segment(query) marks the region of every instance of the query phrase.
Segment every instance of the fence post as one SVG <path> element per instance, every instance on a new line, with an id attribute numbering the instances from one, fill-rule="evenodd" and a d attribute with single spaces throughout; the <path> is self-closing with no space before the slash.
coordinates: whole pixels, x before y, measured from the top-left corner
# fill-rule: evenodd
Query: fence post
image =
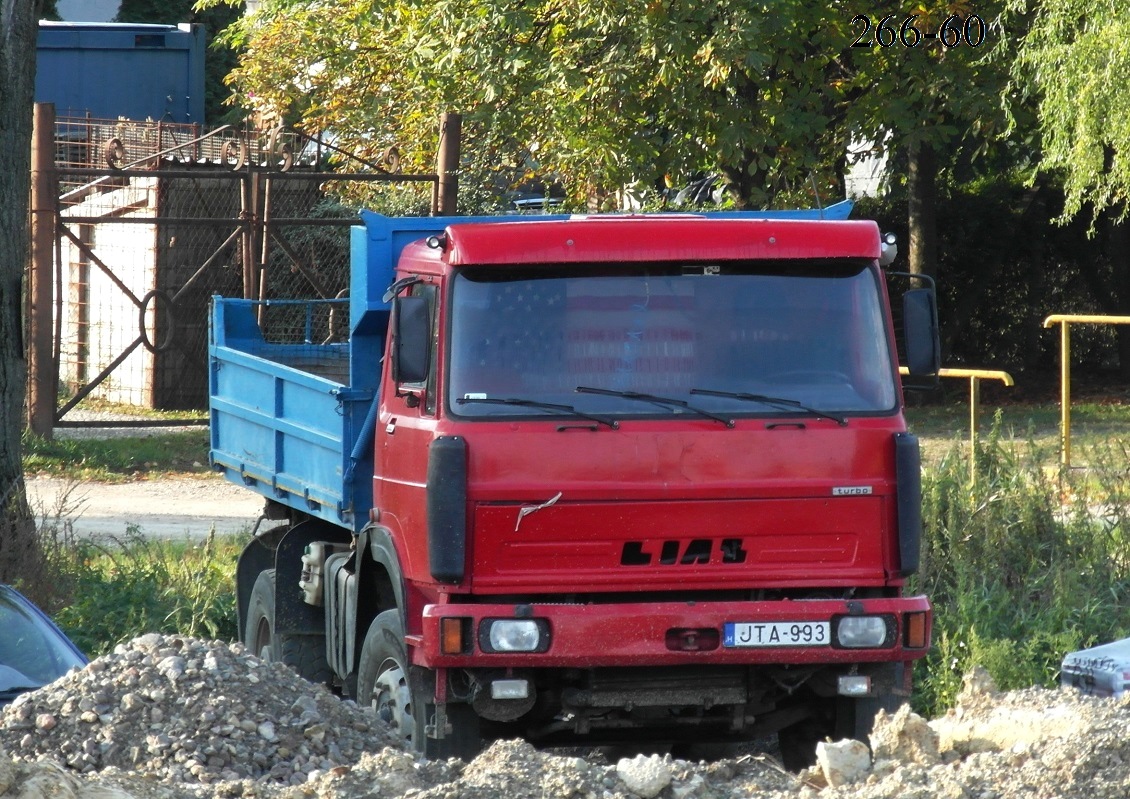
<path id="1" fill-rule="evenodd" d="M 1070 467 L 1071 455 L 1070 410 L 1071 403 L 1070 374 L 1070 323 L 1064 319 L 1061 325 L 1060 335 L 1061 371 L 1061 395 L 1060 399 L 1061 409 L 1060 439 L 1061 447 L 1061 465 L 1066 468 Z"/>
<path id="2" fill-rule="evenodd" d="M 973 375 L 969 377 L 970 383 L 970 448 L 970 473 L 971 483 L 975 480 L 976 476 L 978 425 L 980 409 L 980 381 L 978 376 Z"/>
<path id="3" fill-rule="evenodd" d="M 1051 314 L 1044 319 L 1042 325 L 1045 329 L 1050 328 L 1056 324 L 1060 324 L 1061 408 L 1060 436 L 1061 442 L 1061 468 L 1071 468 L 1071 453 L 1070 404 L 1071 400 L 1070 381 L 1070 324 L 1091 324 L 1124 325 L 1130 324 L 1130 316 L 1119 316 L 1072 314 Z"/>
<path id="4" fill-rule="evenodd" d="M 56 209 L 58 198 L 55 188 L 55 106 L 50 103 L 36 103 L 34 107 L 31 173 L 31 259 L 28 292 L 29 317 L 28 322 L 28 425 L 33 434 L 49 439 L 53 436 L 56 396 L 57 371 L 54 364 L 52 335 L 54 259 L 56 232 Z"/>
<path id="5" fill-rule="evenodd" d="M 1008 372 L 997 370 L 951 368 L 940 368 L 938 374 L 942 378 L 968 378 L 970 382 L 969 400 L 970 406 L 970 472 L 971 482 L 976 476 L 976 446 L 978 438 L 978 425 L 980 410 L 980 379 L 992 379 L 1001 381 L 1004 385 L 1010 387 L 1014 385 L 1014 380 Z M 908 367 L 900 367 L 899 372 L 904 376 L 909 375 Z"/>

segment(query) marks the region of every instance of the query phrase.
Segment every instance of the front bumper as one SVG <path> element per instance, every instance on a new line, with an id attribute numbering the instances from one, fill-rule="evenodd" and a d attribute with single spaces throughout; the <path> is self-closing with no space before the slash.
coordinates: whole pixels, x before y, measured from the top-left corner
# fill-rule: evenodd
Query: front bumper
<path id="1" fill-rule="evenodd" d="M 929 649 L 932 620 L 931 606 L 924 596 L 879 599 L 583 604 L 434 604 L 424 607 L 421 634 L 407 636 L 413 663 L 430 668 L 489 668 L 494 667 L 589 668 L 623 666 L 733 665 L 907 662 L 923 657 Z M 892 632 L 883 646 L 871 648 L 842 648 L 830 643 L 804 646 L 780 645 L 760 647 L 725 646 L 723 629 L 727 623 L 769 624 L 779 622 L 794 624 L 834 623 L 842 616 L 884 616 L 890 621 Z M 486 619 L 542 619 L 549 638 L 540 652 L 488 652 L 482 648 L 479 632 Z M 443 649 L 443 624 L 449 632 L 456 625 L 463 631 L 461 648 L 454 652 L 449 633 L 446 653 Z M 921 646 L 907 645 L 912 626 Z M 687 648 L 687 641 L 697 642 L 698 648 Z"/>

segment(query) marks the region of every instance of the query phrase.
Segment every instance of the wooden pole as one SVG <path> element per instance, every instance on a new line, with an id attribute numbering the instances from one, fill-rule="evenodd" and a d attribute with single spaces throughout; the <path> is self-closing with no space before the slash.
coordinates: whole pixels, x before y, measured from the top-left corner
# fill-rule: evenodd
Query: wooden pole
<path id="1" fill-rule="evenodd" d="M 461 142 L 461 115 L 452 113 L 443 113 L 440 120 L 440 139 L 437 160 L 438 188 L 433 210 L 434 215 L 448 216 L 457 214 L 458 176 Z"/>
<path id="2" fill-rule="evenodd" d="M 56 403 L 56 371 L 53 355 L 52 329 L 54 260 L 57 204 L 56 178 L 54 158 L 55 106 L 49 103 L 36 103 L 34 107 L 31 172 L 30 222 L 31 230 L 31 264 L 28 289 L 28 426 L 33 433 L 47 439 L 52 438 Z"/>

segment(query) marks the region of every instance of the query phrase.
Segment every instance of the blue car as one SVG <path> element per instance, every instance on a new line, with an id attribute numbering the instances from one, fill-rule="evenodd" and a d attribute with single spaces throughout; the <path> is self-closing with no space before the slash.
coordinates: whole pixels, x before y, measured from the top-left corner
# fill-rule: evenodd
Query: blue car
<path id="1" fill-rule="evenodd" d="M 8 703 L 21 694 L 41 687 L 59 678 L 75 667 L 82 668 L 89 660 L 45 613 L 19 592 L 7 585 L 0 585 L 0 706 Z"/>

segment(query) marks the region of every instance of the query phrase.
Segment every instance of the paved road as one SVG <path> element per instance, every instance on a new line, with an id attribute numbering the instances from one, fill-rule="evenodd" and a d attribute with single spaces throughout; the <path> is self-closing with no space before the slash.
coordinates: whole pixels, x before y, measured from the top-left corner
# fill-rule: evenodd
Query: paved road
<path id="1" fill-rule="evenodd" d="M 247 489 L 229 483 L 217 475 L 206 476 L 145 480 L 114 484 L 69 481 L 62 479 L 37 477 L 27 479 L 28 498 L 38 517 L 50 519 L 58 518 L 70 520 L 77 535 L 104 537 L 123 536 L 134 526 L 147 537 L 203 539 L 214 525 L 218 534 L 234 533 L 252 529 L 264 502 L 259 495 Z"/>

